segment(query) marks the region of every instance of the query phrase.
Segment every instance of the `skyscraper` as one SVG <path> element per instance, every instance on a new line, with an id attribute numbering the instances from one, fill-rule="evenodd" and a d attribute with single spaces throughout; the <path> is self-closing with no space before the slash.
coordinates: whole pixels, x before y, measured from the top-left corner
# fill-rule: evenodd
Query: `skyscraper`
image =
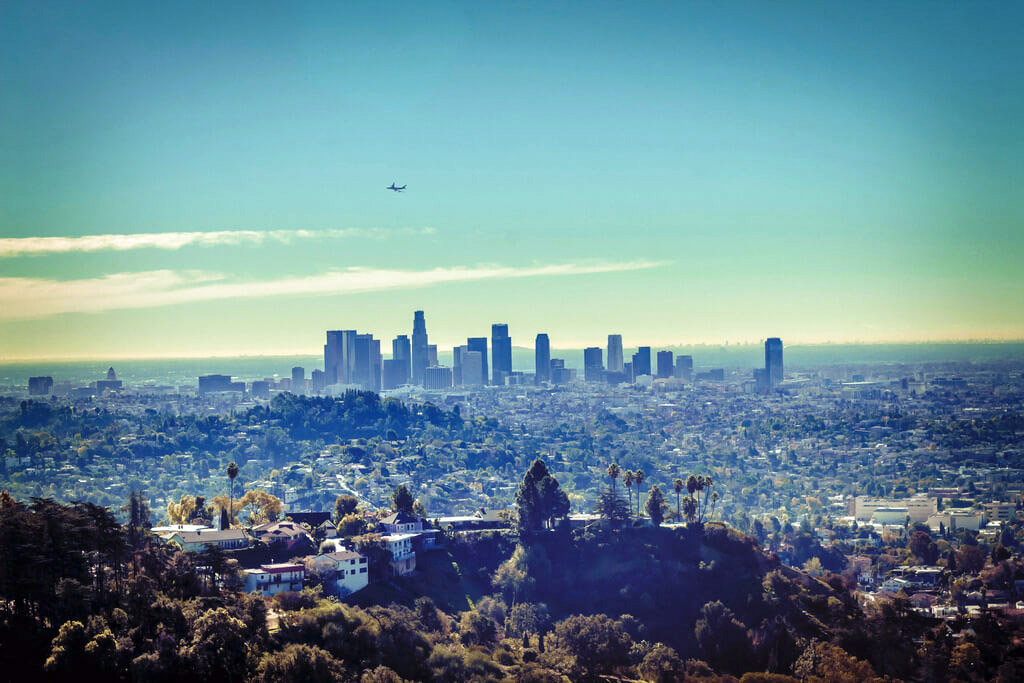
<path id="1" fill-rule="evenodd" d="M 774 387 L 781 383 L 784 375 L 783 370 L 783 345 L 780 338 L 768 338 L 765 342 L 765 368 L 768 373 L 768 378 L 770 386 Z"/>
<path id="2" fill-rule="evenodd" d="M 422 386 L 424 381 L 424 371 L 428 364 L 428 338 L 425 325 L 424 311 L 415 311 L 411 345 L 411 356 L 412 380 L 414 384 Z"/>
<path id="3" fill-rule="evenodd" d="M 381 385 L 382 390 L 389 390 L 397 388 L 408 381 L 402 361 L 397 359 L 384 359 L 382 363 Z"/>
<path id="4" fill-rule="evenodd" d="M 673 352 L 665 350 L 657 352 L 657 378 L 670 378 L 674 376 Z"/>
<path id="5" fill-rule="evenodd" d="M 324 364 L 326 381 L 329 385 L 338 383 L 340 371 L 342 344 L 342 331 L 326 331 L 326 343 L 324 347 Z"/>
<path id="6" fill-rule="evenodd" d="M 369 390 L 379 392 L 381 389 L 382 375 L 382 358 L 380 340 L 374 339 L 371 335 L 370 350 L 371 373 Z"/>
<path id="7" fill-rule="evenodd" d="M 484 384 L 487 384 L 489 377 L 487 339 L 485 336 L 478 338 L 467 338 L 467 345 L 470 352 L 479 352 L 481 355 L 481 375 Z M 463 370 L 465 374 L 466 363 L 464 358 Z"/>
<path id="8" fill-rule="evenodd" d="M 453 386 L 459 386 L 463 384 L 463 354 L 468 351 L 468 347 L 465 345 L 453 347 Z"/>
<path id="9" fill-rule="evenodd" d="M 354 343 L 354 362 L 351 376 L 345 384 L 355 384 L 366 390 L 372 390 L 374 385 L 373 378 L 373 359 L 372 334 L 357 334 Z"/>
<path id="10" fill-rule="evenodd" d="M 392 341 L 392 358 L 399 367 L 392 372 L 398 373 L 394 377 L 399 380 L 398 385 L 409 383 L 411 376 L 411 346 L 409 337 L 406 335 L 399 335 Z"/>
<path id="11" fill-rule="evenodd" d="M 512 357 L 511 340 L 509 336 L 507 324 L 492 324 L 492 368 L 493 376 L 492 385 L 504 385 L 507 377 L 512 373 Z"/>
<path id="12" fill-rule="evenodd" d="M 584 350 L 584 379 L 588 382 L 599 382 L 604 380 L 603 353 L 601 347 L 589 347 Z"/>
<path id="13" fill-rule="evenodd" d="M 535 347 L 535 383 L 540 384 L 544 382 L 550 381 L 551 376 L 550 372 L 551 368 L 550 363 L 550 347 L 548 334 L 541 333 L 536 336 Z"/>
<path id="14" fill-rule="evenodd" d="M 651 348 L 647 346 L 638 347 L 638 352 L 632 355 L 632 374 L 634 379 L 644 375 L 651 375 Z"/>
<path id="15" fill-rule="evenodd" d="M 688 382 L 692 380 L 693 366 L 693 357 L 690 355 L 680 355 L 676 357 L 675 372 L 675 376 L 680 379 L 684 380 Z"/>
<path id="16" fill-rule="evenodd" d="M 461 355 L 462 365 L 462 384 L 465 386 L 482 386 L 485 382 L 484 368 L 486 367 L 486 354 L 475 350 L 469 350 L 468 345 L 463 347 Z"/>
<path id="17" fill-rule="evenodd" d="M 357 333 L 355 330 L 327 331 L 327 343 L 324 347 L 325 365 L 325 380 L 328 385 L 335 384 L 346 384 L 353 383 L 352 377 L 354 370 L 355 363 L 354 346 Z"/>
<path id="18" fill-rule="evenodd" d="M 292 367 L 291 376 L 291 392 L 297 395 L 301 395 L 306 393 L 306 384 L 304 367 Z"/>
<path id="19" fill-rule="evenodd" d="M 622 338 L 620 334 L 610 334 L 608 337 L 607 347 L 608 363 L 608 371 L 618 373 L 623 372 L 624 366 L 623 361 Z"/>

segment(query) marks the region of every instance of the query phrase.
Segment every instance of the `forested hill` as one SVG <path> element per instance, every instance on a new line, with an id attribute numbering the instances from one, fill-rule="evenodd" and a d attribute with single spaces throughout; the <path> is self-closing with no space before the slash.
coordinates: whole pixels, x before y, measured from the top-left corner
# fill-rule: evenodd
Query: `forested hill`
<path id="1" fill-rule="evenodd" d="M 397 437 L 404 437 L 410 428 L 431 425 L 442 428 L 461 428 L 462 420 L 457 407 L 452 411 L 445 411 L 431 404 L 407 404 L 395 399 L 382 399 L 377 393 L 362 391 L 350 391 L 337 398 L 303 396 L 287 393 L 276 395 L 267 408 L 255 407 L 248 412 L 249 418 L 256 421 L 266 420 L 287 430 L 294 440 L 321 439 L 329 440 L 341 436 L 385 436 L 390 433 Z"/>

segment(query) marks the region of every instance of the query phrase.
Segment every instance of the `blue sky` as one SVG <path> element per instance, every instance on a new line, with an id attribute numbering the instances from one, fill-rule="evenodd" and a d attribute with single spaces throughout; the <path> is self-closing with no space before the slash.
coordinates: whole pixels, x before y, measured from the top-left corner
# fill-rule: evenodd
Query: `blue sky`
<path id="1" fill-rule="evenodd" d="M 517 344 L 545 330 L 556 347 L 600 343 L 610 331 L 624 334 L 626 345 L 734 340 L 850 341 L 1024 337 L 1023 258 L 1024 60 L 1020 6 L 1008 3 L 302 3 L 177 3 L 170 5 L 7 2 L 0 9 L 0 351 L 4 357 L 316 352 L 326 328 L 359 328 L 386 338 L 410 330 L 412 309 L 426 309 L 430 334 L 444 346 L 487 331 L 491 322 L 507 321 Z M 392 180 L 410 187 L 401 195 L 383 190 Z"/>

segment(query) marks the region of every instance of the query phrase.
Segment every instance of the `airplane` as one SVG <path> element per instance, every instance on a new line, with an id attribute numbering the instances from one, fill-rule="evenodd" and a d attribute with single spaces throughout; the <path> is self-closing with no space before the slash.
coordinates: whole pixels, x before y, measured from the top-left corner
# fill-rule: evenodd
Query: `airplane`
<path id="1" fill-rule="evenodd" d="M 392 184 L 388 187 L 385 189 L 391 190 L 396 192 L 400 192 L 406 189 L 407 185 L 400 186 L 396 186 L 394 182 L 392 182 Z"/>

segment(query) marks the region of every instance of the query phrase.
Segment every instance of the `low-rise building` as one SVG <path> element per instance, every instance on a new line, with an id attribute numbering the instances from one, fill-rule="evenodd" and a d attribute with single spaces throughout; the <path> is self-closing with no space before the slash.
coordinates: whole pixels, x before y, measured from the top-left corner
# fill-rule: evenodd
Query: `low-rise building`
<path id="1" fill-rule="evenodd" d="M 248 592 L 260 592 L 264 597 L 287 591 L 300 591 L 305 577 L 305 567 L 301 564 L 282 563 L 262 565 L 258 568 L 244 570 L 246 590 Z"/>
<path id="2" fill-rule="evenodd" d="M 355 592 L 365 587 L 368 583 L 368 562 L 366 557 L 357 552 L 350 550 L 342 550 L 334 552 L 321 554 L 312 559 L 312 565 L 318 568 L 335 572 L 334 581 L 342 595 L 347 595 Z"/>
<path id="3" fill-rule="evenodd" d="M 394 574 L 400 576 L 412 573 L 416 567 L 416 556 L 413 546 L 413 540 L 417 534 L 414 533 L 400 533 L 381 536 L 387 548 L 392 554 L 391 568 Z"/>
<path id="4" fill-rule="evenodd" d="M 1016 504 L 1003 502 L 992 502 L 985 505 L 985 509 L 986 515 L 989 521 L 1001 523 L 1007 522 L 1015 518 L 1017 510 Z"/>
<path id="5" fill-rule="evenodd" d="M 248 537 L 242 529 L 229 529 L 218 531 L 176 531 L 166 536 L 166 541 L 177 546 L 182 550 L 199 552 L 209 548 L 219 548 L 223 550 L 230 550 L 244 548 L 248 546 Z"/>

